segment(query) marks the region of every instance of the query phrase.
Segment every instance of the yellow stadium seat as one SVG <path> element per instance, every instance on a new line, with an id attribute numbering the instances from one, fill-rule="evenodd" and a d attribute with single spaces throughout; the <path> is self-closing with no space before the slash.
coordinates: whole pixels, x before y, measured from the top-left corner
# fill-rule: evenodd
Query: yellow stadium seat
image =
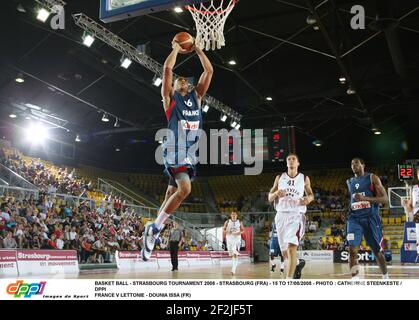
<path id="1" fill-rule="evenodd" d="M 383 225 L 388 225 L 389 223 L 389 219 L 387 217 L 383 217 L 382 220 Z"/>
<path id="2" fill-rule="evenodd" d="M 330 236 L 331 234 L 331 228 L 326 228 L 325 233 L 326 236 Z"/>
<path id="3" fill-rule="evenodd" d="M 397 217 L 396 219 L 395 217 L 395 223 L 399 225 L 402 224 L 402 218 L 401 217 Z"/>
<path id="4" fill-rule="evenodd" d="M 395 219 L 396 218 L 392 217 L 387 218 L 389 219 L 389 223 L 390 225 L 394 225 L 395 223 Z"/>
<path id="5" fill-rule="evenodd" d="M 398 249 L 402 248 L 403 244 L 403 240 L 398 240 L 397 245 L 398 245 Z"/>

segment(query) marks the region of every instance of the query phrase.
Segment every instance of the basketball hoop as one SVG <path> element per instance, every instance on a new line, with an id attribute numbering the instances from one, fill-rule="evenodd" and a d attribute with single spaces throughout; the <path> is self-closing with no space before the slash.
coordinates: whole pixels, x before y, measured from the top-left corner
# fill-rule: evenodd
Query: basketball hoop
<path id="1" fill-rule="evenodd" d="M 237 0 L 212 0 L 206 6 L 202 3 L 199 5 L 194 5 L 186 7 L 192 15 L 193 18 L 196 24 L 197 34 L 195 40 L 198 47 L 202 50 L 210 50 L 221 49 L 221 47 L 225 45 L 224 28 L 226 20 L 236 4 Z"/>

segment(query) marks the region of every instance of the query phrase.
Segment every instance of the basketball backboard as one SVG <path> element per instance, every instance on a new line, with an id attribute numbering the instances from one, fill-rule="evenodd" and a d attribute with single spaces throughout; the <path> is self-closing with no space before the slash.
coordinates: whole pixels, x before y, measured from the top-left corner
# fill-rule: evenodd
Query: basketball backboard
<path id="1" fill-rule="evenodd" d="M 150 14 L 178 7 L 184 7 L 184 6 L 202 2 L 205 0 L 100 0 L 100 19 L 104 22 L 110 22 L 117 21 L 143 15 Z"/>

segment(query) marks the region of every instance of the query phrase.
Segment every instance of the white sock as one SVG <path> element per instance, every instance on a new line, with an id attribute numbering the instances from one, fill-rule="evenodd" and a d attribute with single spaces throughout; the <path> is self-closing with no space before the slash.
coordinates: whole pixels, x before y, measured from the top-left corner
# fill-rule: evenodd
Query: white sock
<path id="1" fill-rule="evenodd" d="M 387 272 L 386 274 L 384 274 L 382 275 L 382 279 L 389 279 L 389 276 Z"/>
<path id="2" fill-rule="evenodd" d="M 297 257 L 296 266 L 299 264 L 300 261 Z"/>
<path id="3" fill-rule="evenodd" d="M 162 210 L 155 221 L 155 224 L 158 229 L 161 230 L 163 227 L 165 222 L 170 216 L 170 214 L 168 214 L 163 211 Z"/>
<path id="4" fill-rule="evenodd" d="M 270 264 L 271 266 L 275 265 L 274 260 L 271 260 L 270 258 Z"/>
<path id="5" fill-rule="evenodd" d="M 232 269 L 233 272 L 235 272 L 237 267 L 237 259 L 235 258 L 233 258 Z"/>
<path id="6" fill-rule="evenodd" d="M 280 269 L 285 269 L 285 262 L 281 262 L 280 267 L 282 268 Z"/>

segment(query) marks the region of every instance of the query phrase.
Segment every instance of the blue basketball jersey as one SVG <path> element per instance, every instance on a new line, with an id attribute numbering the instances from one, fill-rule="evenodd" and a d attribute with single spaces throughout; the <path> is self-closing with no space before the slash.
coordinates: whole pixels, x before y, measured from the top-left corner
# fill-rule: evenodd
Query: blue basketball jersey
<path id="1" fill-rule="evenodd" d="M 375 191 L 374 186 L 372 182 L 372 174 L 366 172 L 363 176 L 357 177 L 353 177 L 347 180 L 347 183 L 350 195 L 350 206 L 349 210 L 350 214 L 354 217 L 358 217 L 362 218 L 380 214 L 379 213 L 379 207 L 378 203 L 371 203 L 367 201 L 356 201 L 354 197 L 356 193 L 360 193 L 366 197 L 375 197 Z"/>
<path id="2" fill-rule="evenodd" d="M 166 112 L 166 116 L 168 121 L 168 128 L 172 133 L 167 138 L 165 144 L 165 148 L 172 148 L 172 149 L 176 155 L 183 154 L 188 158 L 188 149 L 196 143 L 197 143 L 199 139 L 200 129 L 202 129 L 202 111 L 199 104 L 195 89 L 184 96 L 182 96 L 179 92 L 175 91 L 169 108 Z M 174 164 L 182 163 L 184 159 L 178 159 Z"/>

